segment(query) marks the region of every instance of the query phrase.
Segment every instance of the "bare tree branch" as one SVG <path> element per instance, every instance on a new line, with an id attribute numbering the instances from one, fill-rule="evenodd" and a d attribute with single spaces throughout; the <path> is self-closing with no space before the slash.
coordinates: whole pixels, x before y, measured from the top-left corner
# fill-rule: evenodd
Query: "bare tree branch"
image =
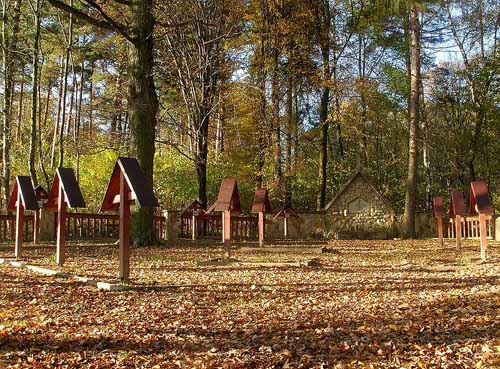
<path id="1" fill-rule="evenodd" d="M 114 21 L 109 15 L 104 12 L 100 6 L 93 1 L 88 0 L 84 0 L 87 5 L 93 8 L 98 11 L 100 15 L 104 18 L 103 20 L 97 19 L 69 5 L 62 1 L 58 0 L 48 0 L 51 5 L 66 12 L 70 13 L 76 17 L 94 26 L 104 29 L 117 32 L 130 42 L 134 43 L 135 39 L 127 32 L 127 27 Z"/>

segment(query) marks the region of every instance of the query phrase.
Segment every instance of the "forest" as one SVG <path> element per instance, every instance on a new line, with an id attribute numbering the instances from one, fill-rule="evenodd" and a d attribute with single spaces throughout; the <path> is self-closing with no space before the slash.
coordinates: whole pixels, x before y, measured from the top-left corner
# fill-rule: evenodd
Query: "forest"
<path id="1" fill-rule="evenodd" d="M 387 0 L 174 0 L 166 2 L 149 0 L 2 0 L 1 77 L 2 209 L 6 205 L 15 174 L 30 174 L 34 182 L 48 188 L 57 166 L 74 167 L 89 209 L 97 211 L 117 156 L 137 156 L 164 209 L 178 209 L 196 197 L 205 207 L 214 201 L 223 176 L 237 176 L 243 209 L 249 208 L 255 188 L 267 186 L 274 204 L 290 202 L 302 210 L 322 209 L 359 165 L 407 221 L 409 236 L 414 235 L 411 224 L 416 211 L 430 210 L 433 195 L 448 197 L 450 189 L 468 191 L 470 180 L 486 178 L 494 204 L 499 204 L 500 185 L 498 153 L 500 93 L 499 62 L 500 3 L 496 0 L 391 1 Z"/>

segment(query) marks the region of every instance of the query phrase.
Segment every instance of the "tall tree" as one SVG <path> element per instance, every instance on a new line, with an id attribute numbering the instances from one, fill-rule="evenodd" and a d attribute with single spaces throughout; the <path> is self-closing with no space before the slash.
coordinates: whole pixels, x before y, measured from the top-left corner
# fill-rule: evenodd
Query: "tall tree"
<path id="1" fill-rule="evenodd" d="M 411 238 L 416 238 L 415 223 L 416 201 L 417 176 L 418 162 L 418 134 L 420 107 L 421 66 L 420 43 L 420 33 L 421 31 L 419 17 L 419 12 L 416 1 L 411 1 L 409 10 L 410 50 L 410 86 L 409 111 L 409 134 L 408 175 L 406 185 L 405 210 L 404 215 L 407 235 Z"/>
<path id="2" fill-rule="evenodd" d="M 477 178 L 476 161 L 480 151 L 480 144 L 487 113 L 487 106 L 492 96 L 495 81 L 498 77 L 498 71 L 500 67 L 498 50 L 499 38 L 500 17 L 498 13 L 498 2 L 490 2 L 482 0 L 474 2 L 467 2 L 460 0 L 445 0 L 445 6 L 449 28 L 454 42 L 459 50 L 464 68 L 465 75 L 475 113 L 474 132 L 470 144 L 470 153 L 467 159 L 471 181 Z"/>
<path id="3" fill-rule="evenodd" d="M 2 137 L 3 141 L 2 148 L 2 161 L 3 165 L 2 178 L 2 199 L 6 205 L 10 192 L 10 169 L 11 165 L 10 161 L 11 139 L 12 103 L 12 94 L 14 81 L 16 53 L 18 40 L 21 6 L 21 0 L 16 0 L 12 14 L 12 18 L 9 22 L 11 15 L 11 0 L 2 0 L 2 58 L 3 80 L 3 96 L 2 107 L 3 111 L 2 128 Z M 8 30 L 11 25 L 12 31 Z"/>
<path id="4" fill-rule="evenodd" d="M 59 150 L 58 167 L 64 167 L 64 134 L 66 127 L 66 118 L 67 112 L 66 101 L 68 86 L 68 78 L 69 74 L 70 60 L 73 44 L 73 13 L 69 12 L 69 18 L 68 31 L 65 35 L 66 41 L 66 46 L 64 60 L 64 66 L 62 86 L 61 97 L 61 117 L 59 133 L 59 140 L 58 144 Z M 70 0 L 70 7 L 74 6 L 73 5 L 73 0 Z M 61 29 L 63 29 L 63 25 L 61 21 Z"/>
<path id="5" fill-rule="evenodd" d="M 331 40 L 330 39 L 331 19 L 330 0 L 321 0 L 316 2 L 315 11 L 315 19 L 317 30 L 317 36 L 319 41 L 322 65 L 321 72 L 321 98 L 319 108 L 320 147 L 319 153 L 318 184 L 319 188 L 316 207 L 319 210 L 324 208 L 326 204 L 327 176 L 328 150 L 329 122 L 328 117 L 330 98 L 330 93 L 331 89 L 330 80 L 332 73 L 330 63 Z"/>
<path id="6" fill-rule="evenodd" d="M 30 138 L 29 161 L 29 169 L 31 178 L 34 186 L 38 185 L 35 163 L 35 159 L 37 139 L 37 121 L 39 116 L 38 112 L 40 108 L 38 102 L 39 94 L 39 63 L 40 41 L 41 19 L 41 12 L 43 0 L 28 0 L 33 14 L 33 20 L 35 32 L 33 38 L 32 61 L 32 96 L 31 119 Z"/>
<path id="7" fill-rule="evenodd" d="M 326 204 L 327 174 L 329 133 L 330 124 L 329 115 L 331 95 L 333 94 L 334 110 L 334 119 L 338 143 L 338 154 L 343 161 L 345 154 L 341 125 L 341 96 L 342 92 L 340 78 L 341 61 L 351 42 L 352 37 L 355 33 L 363 12 L 364 0 L 354 0 L 334 2 L 332 4 L 330 0 L 315 0 L 314 14 L 317 30 L 316 36 L 318 40 L 320 50 L 321 66 L 320 78 L 321 94 L 319 109 L 320 146 L 319 155 L 318 184 L 319 189 L 317 198 L 316 209 L 322 209 Z"/>
<path id="8" fill-rule="evenodd" d="M 207 170 L 209 130 L 211 116 L 217 109 L 218 85 L 224 75 L 226 56 L 223 44 L 233 35 L 237 18 L 234 13 L 237 6 L 229 1 L 214 1 L 190 0 L 188 1 L 173 1 L 161 4 L 162 16 L 158 21 L 172 31 L 165 34 L 162 42 L 164 58 L 172 63 L 174 70 L 162 70 L 181 94 L 187 117 L 189 131 L 193 144 L 192 156 L 187 154 L 194 162 L 198 186 L 198 199 L 204 208 L 207 204 Z"/>
<path id="9" fill-rule="evenodd" d="M 128 43 L 128 108 L 132 137 L 132 154 L 136 156 L 150 185 L 153 185 L 153 164 L 155 148 L 154 142 L 158 102 L 153 75 L 154 58 L 153 53 L 153 35 L 155 20 L 153 14 L 153 0 L 141 0 L 129 1 L 115 0 L 110 4 L 104 4 L 91 0 L 79 0 L 79 7 L 69 5 L 61 0 L 48 0 L 52 5 L 73 15 L 86 22 L 98 27 L 119 33 Z M 153 208 L 140 208 L 133 221 L 132 234 L 133 242 L 137 244 L 152 244 L 157 241 L 153 227 Z M 120 7 L 125 7 L 130 16 L 123 20 L 119 18 L 122 13 Z M 105 10 L 104 5 L 115 6 L 119 9 Z M 119 15 L 111 14 L 113 10 Z M 85 13 L 86 9 L 93 10 Z"/>

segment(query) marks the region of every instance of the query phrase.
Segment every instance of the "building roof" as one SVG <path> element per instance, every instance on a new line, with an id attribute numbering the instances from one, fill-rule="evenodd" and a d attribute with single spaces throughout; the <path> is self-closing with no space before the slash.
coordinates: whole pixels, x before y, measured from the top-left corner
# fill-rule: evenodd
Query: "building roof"
<path id="1" fill-rule="evenodd" d="M 204 214 L 205 212 L 201 205 L 201 203 L 197 200 L 195 200 L 191 202 L 186 206 L 179 212 L 178 217 L 187 216 L 192 216 L 193 210 L 197 210 L 201 213 L 199 214 Z"/>
<path id="2" fill-rule="evenodd" d="M 86 205 L 74 172 L 72 168 L 57 168 L 53 183 L 52 188 L 49 194 L 49 198 L 45 207 L 48 208 L 57 208 L 59 195 L 58 191 L 60 185 L 64 193 L 66 202 L 70 208 L 85 208 Z"/>
<path id="3" fill-rule="evenodd" d="M 433 200 L 433 216 L 436 217 L 443 217 L 445 213 L 444 209 L 443 198 L 441 197 L 434 197 Z"/>
<path id="4" fill-rule="evenodd" d="M 392 206 L 386 198 L 380 193 L 366 176 L 362 172 L 358 170 L 342 187 L 337 193 L 333 199 L 325 206 L 324 210 L 327 211 L 331 208 L 340 197 L 350 186 L 356 178 L 361 177 L 364 182 L 368 184 L 369 187 L 384 203 L 387 207 L 388 206 L 394 213 L 395 211 Z"/>
<path id="5" fill-rule="evenodd" d="M 289 204 L 285 204 L 277 209 L 275 215 L 273 216 L 273 220 L 277 219 L 279 217 L 285 217 L 285 214 L 287 214 L 291 217 L 297 218 L 301 218 L 300 217 L 294 208 Z"/>
<path id="6" fill-rule="evenodd" d="M 483 180 L 471 182 L 470 201 L 470 205 L 469 210 L 471 215 L 482 214 L 493 214 L 493 207 L 489 196 L 487 183 Z"/>
<path id="7" fill-rule="evenodd" d="M 237 182 L 236 178 L 232 177 L 227 177 L 222 181 L 218 195 L 217 201 L 215 203 L 214 211 L 225 211 L 229 210 L 237 212 L 241 211 L 240 205 L 240 201 L 238 189 Z"/>
<path id="8" fill-rule="evenodd" d="M 8 210 L 15 210 L 17 201 L 18 194 L 20 194 L 21 200 L 23 204 L 24 209 L 29 210 L 38 210 L 39 208 L 38 204 L 36 200 L 35 194 L 31 180 L 31 177 L 27 176 L 17 176 L 9 201 L 8 206 Z"/>
<path id="9" fill-rule="evenodd" d="M 116 196 L 119 196 L 120 192 L 120 173 L 123 173 L 127 184 L 131 192 L 136 204 L 140 207 L 158 207 L 159 204 L 153 192 L 152 186 L 148 182 L 136 158 L 119 157 L 116 162 L 100 209 L 104 211 L 109 210 L 115 211 L 119 209 L 119 203 L 114 202 Z"/>
<path id="10" fill-rule="evenodd" d="M 465 216 L 466 214 L 464 195 L 462 191 L 452 190 L 451 193 L 450 213 L 450 217 L 456 217 L 457 215 L 461 216 Z"/>
<path id="11" fill-rule="evenodd" d="M 265 188 L 260 188 L 255 191 L 254 199 L 251 212 L 253 213 L 257 213 L 264 212 L 264 213 L 272 211 L 268 195 L 268 190 Z"/>

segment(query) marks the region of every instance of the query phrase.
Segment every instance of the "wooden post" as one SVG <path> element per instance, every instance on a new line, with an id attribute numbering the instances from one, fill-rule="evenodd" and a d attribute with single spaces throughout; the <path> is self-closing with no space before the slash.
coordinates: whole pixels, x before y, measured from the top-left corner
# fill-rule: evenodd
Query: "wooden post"
<path id="1" fill-rule="evenodd" d="M 120 241 L 119 254 L 120 264 L 119 268 L 120 278 L 123 283 L 129 280 L 130 272 L 130 217 L 131 219 L 130 203 L 128 197 L 130 191 L 122 170 L 120 172 L 120 214 L 119 235 Z"/>
<path id="2" fill-rule="evenodd" d="M 192 239 L 193 241 L 197 239 L 198 227 L 197 220 L 197 216 L 193 215 L 192 218 Z M 194 214 L 194 209 L 193 212 Z"/>
<path id="3" fill-rule="evenodd" d="M 437 218 L 438 234 L 439 244 L 441 248 L 444 246 L 443 235 L 443 220 L 441 216 L 438 216 Z"/>
<path id="4" fill-rule="evenodd" d="M 225 240 L 225 212 L 222 212 L 222 241 L 224 244 Z"/>
<path id="5" fill-rule="evenodd" d="M 61 184 L 59 184 L 58 193 L 58 208 L 57 231 L 56 259 L 57 265 L 62 266 L 65 260 L 65 245 L 66 211 L 66 206 L 65 195 Z"/>
<path id="6" fill-rule="evenodd" d="M 460 215 L 456 215 L 455 222 L 456 243 L 456 250 L 457 252 L 461 252 L 461 237 L 462 223 L 462 219 Z"/>
<path id="7" fill-rule="evenodd" d="M 288 238 L 288 215 L 285 211 L 284 213 L 284 239 L 287 240 Z"/>
<path id="8" fill-rule="evenodd" d="M 482 260 L 486 260 L 487 256 L 487 252 L 486 223 L 486 214 L 479 214 L 480 228 L 480 236 L 481 254 L 481 258 Z"/>
<path id="9" fill-rule="evenodd" d="M 39 241 L 40 227 L 40 210 L 35 210 L 34 215 L 33 235 L 33 245 L 37 245 Z"/>
<path id="10" fill-rule="evenodd" d="M 223 227 L 224 243 L 224 247 L 226 251 L 226 255 L 228 258 L 231 257 L 231 211 L 229 210 L 225 210 L 223 214 Z"/>
<path id="11" fill-rule="evenodd" d="M 20 258 L 22 254 L 23 238 L 24 212 L 24 207 L 22 201 L 21 194 L 21 190 L 18 188 L 17 199 L 16 225 L 15 232 L 15 255 L 16 259 Z"/>
<path id="12" fill-rule="evenodd" d="M 258 223 L 259 243 L 259 247 L 263 247 L 264 246 L 265 230 L 265 215 L 263 212 L 259 212 L 258 215 Z"/>

